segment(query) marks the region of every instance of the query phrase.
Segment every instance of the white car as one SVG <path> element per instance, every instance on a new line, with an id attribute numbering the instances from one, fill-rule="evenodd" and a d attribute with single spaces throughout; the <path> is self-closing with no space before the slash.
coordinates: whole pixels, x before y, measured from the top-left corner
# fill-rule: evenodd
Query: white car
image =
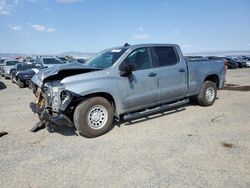
<path id="1" fill-rule="evenodd" d="M 250 57 L 249 57 L 247 58 L 246 59 L 246 67 L 250 67 Z"/>
<path id="2" fill-rule="evenodd" d="M 19 61 L 15 60 L 5 60 L 3 66 L 3 75 L 6 79 L 9 78 L 10 78 L 10 71 L 16 64 L 21 63 Z"/>
<path id="3" fill-rule="evenodd" d="M 41 64 L 42 66 L 50 68 L 51 67 L 55 66 L 59 66 L 65 64 L 65 62 L 61 61 L 59 58 L 51 56 L 39 56 L 41 57 L 37 57 L 34 61 L 35 64 Z"/>

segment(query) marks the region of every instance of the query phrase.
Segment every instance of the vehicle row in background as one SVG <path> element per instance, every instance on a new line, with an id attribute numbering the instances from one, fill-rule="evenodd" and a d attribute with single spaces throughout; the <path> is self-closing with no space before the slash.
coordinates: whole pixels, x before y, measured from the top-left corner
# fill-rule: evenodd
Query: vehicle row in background
<path id="1" fill-rule="evenodd" d="M 250 56 L 228 56 L 224 57 L 210 56 L 185 56 L 186 60 L 189 61 L 197 61 L 212 60 L 221 60 L 223 59 L 228 68 L 228 69 L 232 69 L 243 68 L 250 67 Z"/>
<path id="2" fill-rule="evenodd" d="M 6 79 L 11 79 L 12 82 L 15 83 L 21 88 L 28 86 L 33 75 L 37 73 L 42 69 L 50 68 L 56 66 L 64 65 L 69 64 L 84 64 L 88 58 L 84 57 L 60 56 L 37 56 L 34 58 L 30 57 L 26 57 L 6 58 L 2 58 L 0 61 L 0 75 Z"/>

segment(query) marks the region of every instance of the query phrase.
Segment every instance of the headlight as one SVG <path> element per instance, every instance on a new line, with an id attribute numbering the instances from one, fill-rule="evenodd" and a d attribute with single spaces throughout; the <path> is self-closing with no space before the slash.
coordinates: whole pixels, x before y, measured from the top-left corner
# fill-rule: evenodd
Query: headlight
<path id="1" fill-rule="evenodd" d="M 61 101 L 60 97 L 61 93 L 64 88 L 65 87 L 59 86 L 61 87 L 52 87 L 50 90 L 50 96 L 52 105 L 52 109 L 58 111 L 61 105 Z"/>
<path id="2" fill-rule="evenodd" d="M 58 95 L 56 95 L 52 97 L 52 109 L 58 111 L 61 105 L 61 103 L 60 96 Z"/>

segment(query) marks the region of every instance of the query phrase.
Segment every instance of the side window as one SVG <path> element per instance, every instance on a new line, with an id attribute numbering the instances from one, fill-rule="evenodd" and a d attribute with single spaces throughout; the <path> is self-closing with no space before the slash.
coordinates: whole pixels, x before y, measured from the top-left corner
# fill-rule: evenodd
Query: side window
<path id="1" fill-rule="evenodd" d="M 126 64 L 134 64 L 136 66 L 136 70 L 140 70 L 153 68 L 152 67 L 152 65 L 150 60 L 149 53 L 147 48 L 141 48 L 137 49 L 132 52 L 128 56 L 125 60 Z"/>
<path id="2" fill-rule="evenodd" d="M 176 64 L 179 62 L 179 58 L 174 48 L 175 47 L 155 47 L 151 50 L 153 50 L 153 58 L 157 65 L 160 66 L 168 66 Z"/>

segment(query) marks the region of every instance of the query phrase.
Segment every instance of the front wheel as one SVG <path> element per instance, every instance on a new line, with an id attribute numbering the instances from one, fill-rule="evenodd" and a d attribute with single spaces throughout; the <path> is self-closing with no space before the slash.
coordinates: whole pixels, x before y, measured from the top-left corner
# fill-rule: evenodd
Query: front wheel
<path id="1" fill-rule="evenodd" d="M 215 83 L 210 81 L 205 81 L 203 84 L 200 92 L 196 98 L 198 104 L 202 106 L 209 106 L 213 105 L 214 101 L 215 102 L 217 94 L 217 88 Z"/>
<path id="2" fill-rule="evenodd" d="M 94 97 L 86 100 L 81 103 L 77 106 L 75 110 L 73 120 L 74 118 L 74 123 L 76 128 L 79 132 L 82 135 L 89 138 L 100 136 L 104 134 L 113 128 L 113 108 L 109 101 L 107 99 L 100 97 Z"/>
<path id="3" fill-rule="evenodd" d="M 25 87 L 25 83 L 18 78 L 17 81 L 17 85 L 18 83 L 19 88 L 24 88 Z"/>
<path id="4" fill-rule="evenodd" d="M 11 75 L 11 82 L 14 83 L 14 77 L 15 76 Z"/>

